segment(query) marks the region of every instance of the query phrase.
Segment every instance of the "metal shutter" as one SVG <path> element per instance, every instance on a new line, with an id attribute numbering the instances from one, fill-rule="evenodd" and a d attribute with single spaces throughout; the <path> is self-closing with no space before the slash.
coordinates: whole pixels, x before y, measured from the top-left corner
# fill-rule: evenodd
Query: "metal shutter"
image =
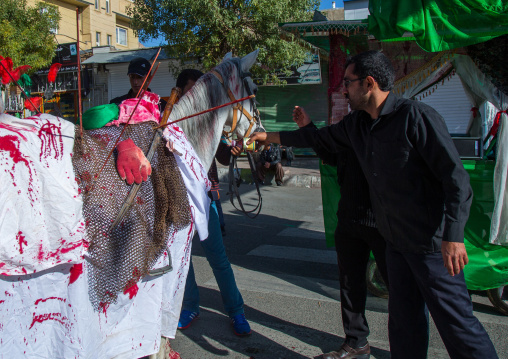
<path id="1" fill-rule="evenodd" d="M 437 86 L 425 91 L 426 95 L 424 99 L 422 94 L 416 96 L 417 99 L 433 107 L 445 120 L 450 134 L 457 135 L 466 135 L 467 127 L 472 115 L 471 110 L 472 106 L 464 90 L 459 76 L 456 73 L 449 78 L 445 78 L 443 82 L 439 82 Z"/>

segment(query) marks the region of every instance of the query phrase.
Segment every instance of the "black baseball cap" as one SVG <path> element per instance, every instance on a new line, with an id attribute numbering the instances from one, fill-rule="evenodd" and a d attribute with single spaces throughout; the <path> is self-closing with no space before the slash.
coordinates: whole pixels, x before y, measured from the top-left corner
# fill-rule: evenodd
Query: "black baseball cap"
<path id="1" fill-rule="evenodd" d="M 148 72 L 149 72 L 151 65 L 149 61 L 144 58 L 140 57 L 138 57 L 131 60 L 128 69 L 128 75 L 130 74 L 134 74 L 138 75 L 142 77 L 145 77 Z"/>

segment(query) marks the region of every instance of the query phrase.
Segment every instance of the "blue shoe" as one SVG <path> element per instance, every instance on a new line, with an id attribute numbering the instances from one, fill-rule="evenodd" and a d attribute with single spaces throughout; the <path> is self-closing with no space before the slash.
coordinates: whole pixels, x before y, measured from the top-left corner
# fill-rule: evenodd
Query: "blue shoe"
<path id="1" fill-rule="evenodd" d="M 251 334 L 251 329 L 249 324 L 245 317 L 246 316 L 242 313 L 237 315 L 230 319 L 233 326 L 234 333 L 238 336 L 247 336 Z"/>
<path id="2" fill-rule="evenodd" d="M 186 310 L 182 310 L 180 316 L 177 328 L 181 330 L 187 329 L 191 324 L 193 321 L 199 317 L 199 313 L 197 312 L 193 312 Z"/>

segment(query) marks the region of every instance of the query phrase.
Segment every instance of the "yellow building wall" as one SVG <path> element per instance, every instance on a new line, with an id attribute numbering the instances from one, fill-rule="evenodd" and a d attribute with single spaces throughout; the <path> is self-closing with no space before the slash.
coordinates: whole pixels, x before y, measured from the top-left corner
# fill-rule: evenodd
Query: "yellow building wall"
<path id="1" fill-rule="evenodd" d="M 107 45 L 107 36 L 111 35 L 111 46 L 115 47 L 119 50 L 136 49 L 140 47 L 139 40 L 130 26 L 130 21 L 126 14 L 127 7 L 133 4 L 128 0 L 109 0 L 110 4 L 109 12 L 106 12 L 106 0 L 99 0 L 99 9 L 95 9 L 95 0 L 84 1 L 66 0 L 28 0 L 27 4 L 32 7 L 38 2 L 48 3 L 57 6 L 61 17 L 58 32 L 55 37 L 58 43 L 77 42 L 76 21 L 76 9 L 78 6 L 81 10 L 79 19 L 80 23 L 80 49 L 85 50 L 94 47 Z M 117 25 L 127 30 L 127 45 L 125 46 L 117 43 L 116 34 Z M 100 33 L 100 46 L 96 40 L 97 33 Z"/>

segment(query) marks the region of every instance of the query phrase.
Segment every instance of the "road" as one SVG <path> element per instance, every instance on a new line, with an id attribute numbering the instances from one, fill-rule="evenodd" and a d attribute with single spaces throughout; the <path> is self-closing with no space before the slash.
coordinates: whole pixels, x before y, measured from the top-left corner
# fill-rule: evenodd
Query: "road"
<path id="1" fill-rule="evenodd" d="M 237 283 L 245 303 L 245 312 L 253 331 L 251 336 L 242 338 L 235 336 L 223 308 L 219 290 L 196 237 L 193 244 L 193 258 L 201 299 L 201 315 L 187 330 L 177 332 L 176 338 L 171 341 L 173 348 L 180 353 L 183 359 L 239 358 L 270 359 L 298 359 L 319 357 L 323 353 L 339 348 L 344 338 L 341 322 L 338 277 L 335 252 L 333 248 L 326 248 L 325 242 L 320 188 L 283 187 L 269 186 L 262 187 L 263 202 L 261 214 L 254 219 L 250 219 L 233 208 L 226 195 L 226 185 L 221 185 L 222 204 L 225 216 L 226 232 L 224 239 L 226 251 L 233 266 Z M 488 332 L 501 359 L 508 359 L 508 317 L 497 313 L 486 297 L 480 293 L 473 295 L 475 313 Z M 369 295 L 367 302 L 367 317 L 371 331 L 369 341 L 372 347 L 372 359 L 390 359 L 387 331 L 387 300 Z M 429 358 L 449 358 L 433 323 L 431 323 Z M 255 203 L 255 186 L 242 184 L 243 195 L 242 200 L 246 203 Z"/>

